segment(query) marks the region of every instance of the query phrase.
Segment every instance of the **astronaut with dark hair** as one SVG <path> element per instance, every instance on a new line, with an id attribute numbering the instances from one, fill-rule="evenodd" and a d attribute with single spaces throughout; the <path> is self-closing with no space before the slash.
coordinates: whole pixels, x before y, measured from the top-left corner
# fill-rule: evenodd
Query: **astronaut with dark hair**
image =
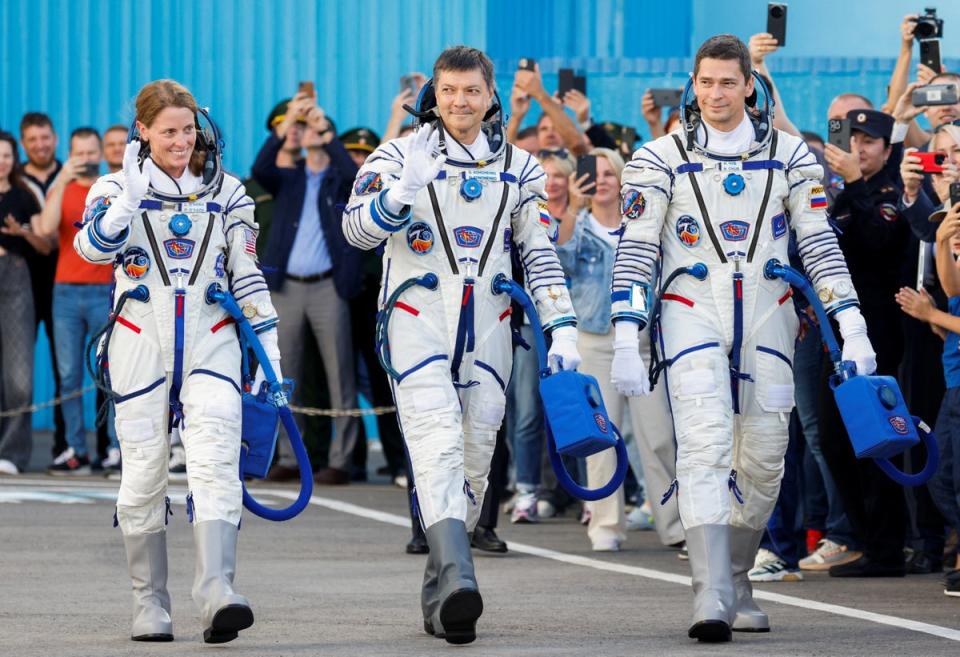
<path id="1" fill-rule="evenodd" d="M 554 369 L 574 369 L 581 361 L 576 349 L 576 319 L 551 237 L 556 230 L 546 209 L 543 170 L 531 155 L 507 144 L 490 61 L 480 50 L 459 46 L 444 51 L 435 63 L 432 80 L 424 87 L 413 110 L 419 126 L 414 134 L 382 143 L 359 170 L 344 218 L 344 232 L 351 245 L 370 250 L 385 242 L 381 308 L 390 318 L 381 352 L 389 353 L 389 369 L 401 427 L 413 469 L 416 499 L 430 550 L 423 586 L 422 605 L 425 630 L 454 644 L 473 641 L 482 603 L 475 578 L 468 535 L 478 521 L 496 438 L 505 410 L 505 388 L 510 376 L 512 361 L 509 297 L 494 294 L 491 285 L 496 274 L 511 275 L 511 249 L 517 248 L 545 330 L 553 337 L 548 359 Z M 436 286 L 409 285 L 410 279 L 436 275 Z"/>
<path id="2" fill-rule="evenodd" d="M 778 495 L 794 397 L 792 359 L 798 323 L 787 282 L 764 277 L 764 265 L 773 258 L 788 263 L 789 231 L 795 231 L 800 255 L 829 316 L 838 323 L 844 340 L 843 359 L 856 362 L 858 373 L 871 374 L 877 364 L 843 254 L 827 218 L 821 166 L 801 139 L 772 128 L 772 108 L 751 70 L 748 47 L 733 35 L 720 35 L 707 40 L 697 53 L 693 76 L 685 95 L 681 129 L 646 144 L 635 152 L 622 177 L 623 231 L 616 254 L 611 295 L 616 338 L 612 378 L 619 391 L 631 396 L 649 392 L 648 375 L 638 348 L 638 330 L 653 319 L 649 315 L 655 265 L 664 273 L 659 331 L 677 442 L 676 491 L 693 574 L 694 610 L 689 636 L 702 641 L 730 641 L 732 631 L 769 631 L 769 617 L 755 604 L 747 574 Z"/>

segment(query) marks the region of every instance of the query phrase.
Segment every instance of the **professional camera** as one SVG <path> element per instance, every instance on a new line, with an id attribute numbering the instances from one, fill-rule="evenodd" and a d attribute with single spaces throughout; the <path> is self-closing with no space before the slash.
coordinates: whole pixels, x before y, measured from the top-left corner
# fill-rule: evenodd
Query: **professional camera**
<path id="1" fill-rule="evenodd" d="M 918 23 L 913 34 L 916 40 L 942 38 L 943 23 L 943 19 L 937 17 L 936 8 L 928 7 L 924 11 L 925 13 L 912 20 Z"/>

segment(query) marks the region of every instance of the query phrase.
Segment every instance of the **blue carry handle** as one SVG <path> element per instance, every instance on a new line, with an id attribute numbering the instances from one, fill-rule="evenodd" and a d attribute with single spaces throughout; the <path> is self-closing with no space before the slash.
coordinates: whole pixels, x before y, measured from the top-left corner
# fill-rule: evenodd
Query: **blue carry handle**
<path id="1" fill-rule="evenodd" d="M 305 509 L 312 495 L 313 485 L 311 465 L 301 436 L 288 405 L 288 401 L 281 384 L 256 334 L 234 298 L 228 291 L 223 290 L 219 284 L 213 282 L 207 290 L 206 297 L 208 303 L 219 303 L 235 321 L 240 331 L 241 343 L 253 349 L 260 366 L 264 371 L 269 400 L 278 410 L 280 419 L 285 427 L 298 462 L 301 484 L 299 496 L 289 507 L 279 509 L 267 507 L 261 504 L 249 493 L 243 480 L 245 464 L 250 448 L 248 444 L 242 443 L 240 455 L 240 476 L 243 487 L 243 503 L 246 508 L 256 515 L 265 519 L 275 521 L 284 521 L 293 518 Z"/>
<path id="2" fill-rule="evenodd" d="M 807 299 L 817 315 L 822 336 L 835 372 L 830 379 L 830 384 L 857 458 L 872 458 L 881 470 L 897 483 L 907 486 L 917 486 L 926 483 L 936 471 L 939 463 L 939 453 L 934 434 L 920 418 L 910 415 L 894 377 L 857 375 L 854 362 L 844 361 L 826 312 L 808 279 L 796 270 L 772 258 L 764 265 L 764 276 L 769 279 L 780 278 L 800 290 Z M 920 472 L 913 474 L 902 472 L 890 462 L 889 458 L 919 443 L 921 439 L 927 450 L 927 462 Z"/>
<path id="3" fill-rule="evenodd" d="M 561 389 L 584 382 L 592 382 L 591 390 L 583 391 L 590 406 L 596 409 L 594 416 L 596 425 L 603 434 L 609 431 L 605 425 L 608 420 L 595 380 L 590 377 L 572 372 L 562 372 L 551 374 L 547 359 L 546 341 L 537 312 L 532 301 L 523 288 L 502 274 L 498 274 L 494 279 L 492 286 L 494 294 L 506 294 L 521 305 L 533 329 L 542 388 L 544 381 L 552 379 L 560 384 L 556 389 Z M 623 483 L 627 472 L 628 458 L 624 441 L 615 425 L 609 421 L 609 428 L 615 434 L 615 447 L 617 454 L 617 467 L 613 476 L 607 484 L 597 489 L 588 489 L 577 484 L 566 470 L 546 411 L 550 400 L 541 395 L 545 410 L 545 426 L 548 439 L 547 445 L 550 461 L 560 483 L 571 495 L 586 501 L 595 501 L 603 499 L 616 492 Z M 576 456 L 585 456 L 610 447 L 608 443 L 602 445 L 595 442 L 586 445 L 580 444 L 563 451 Z"/>

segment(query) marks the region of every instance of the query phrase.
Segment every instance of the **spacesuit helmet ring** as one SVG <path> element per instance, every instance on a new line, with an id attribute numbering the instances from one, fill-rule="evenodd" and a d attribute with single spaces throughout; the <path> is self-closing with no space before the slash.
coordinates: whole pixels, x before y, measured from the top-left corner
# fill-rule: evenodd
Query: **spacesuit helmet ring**
<path id="1" fill-rule="evenodd" d="M 224 175 L 222 163 L 222 154 L 224 143 L 220 129 L 209 113 L 209 108 L 198 107 L 195 116 L 196 143 L 193 148 L 205 154 L 201 171 L 202 189 L 189 195 L 175 195 L 157 192 L 151 185 L 151 193 L 158 198 L 177 202 L 205 196 L 211 192 L 216 193 L 222 184 Z M 134 118 L 129 127 L 127 141 L 129 143 L 135 140 L 141 141 L 139 160 L 141 165 L 150 154 L 150 143 L 142 140 L 138 126 L 138 119 Z"/>
<path id="2" fill-rule="evenodd" d="M 745 109 L 754 127 L 758 144 L 745 156 L 750 157 L 766 148 L 773 134 L 774 100 L 768 85 L 763 77 L 753 70 L 754 92 L 746 98 Z M 687 82 L 682 93 L 680 105 L 680 122 L 685 138 L 687 150 L 694 150 L 714 159 L 729 159 L 729 155 L 723 155 L 711 152 L 708 147 L 697 144 L 696 134 L 703 120 L 693 87 L 694 81 L 692 76 Z"/>

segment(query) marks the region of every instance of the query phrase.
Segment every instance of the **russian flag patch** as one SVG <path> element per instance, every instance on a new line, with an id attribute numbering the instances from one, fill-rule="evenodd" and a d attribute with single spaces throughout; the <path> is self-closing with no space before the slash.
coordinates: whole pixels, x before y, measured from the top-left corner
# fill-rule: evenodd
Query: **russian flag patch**
<path id="1" fill-rule="evenodd" d="M 823 185 L 816 185 L 810 189 L 809 196 L 809 207 L 812 209 L 825 209 L 827 206 L 827 199 L 825 195 Z"/>
<path id="2" fill-rule="evenodd" d="M 540 223 L 546 228 L 550 228 L 552 222 L 552 218 L 548 210 L 546 202 L 538 202 L 539 218 Z"/>

